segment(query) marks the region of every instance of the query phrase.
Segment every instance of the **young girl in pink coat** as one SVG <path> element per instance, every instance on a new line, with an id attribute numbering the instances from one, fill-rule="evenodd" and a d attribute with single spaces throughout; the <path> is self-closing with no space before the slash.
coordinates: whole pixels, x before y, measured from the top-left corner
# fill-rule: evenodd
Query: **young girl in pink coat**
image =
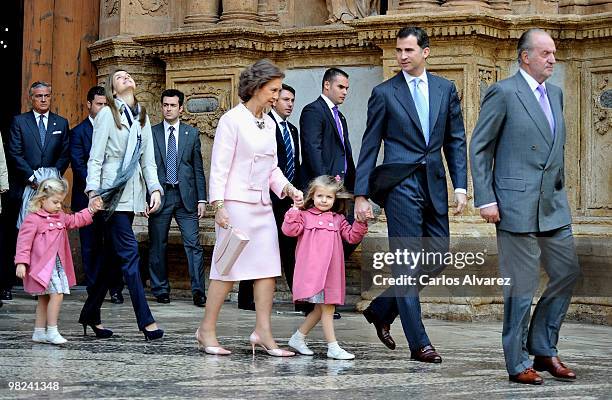
<path id="1" fill-rule="evenodd" d="M 79 228 L 92 223 L 92 215 L 103 206 L 99 200 L 90 202 L 89 207 L 75 214 L 65 214 L 62 210 L 63 201 L 68 191 L 68 183 L 63 179 L 50 178 L 41 182 L 36 193 L 29 203 L 28 214 L 21 225 L 17 241 L 15 260 L 17 277 L 23 279 L 24 291 L 38 296 L 35 325 L 32 341 L 43 343 L 62 344 L 66 341 L 57 330 L 57 321 L 64 294 L 70 294 L 69 287 L 75 285 L 76 281 L 67 230 Z"/>
<path id="2" fill-rule="evenodd" d="M 310 183 L 302 210 L 292 207 L 285 215 L 281 231 L 288 236 L 297 237 L 296 259 L 293 282 L 293 294 L 294 302 L 303 301 L 316 304 L 314 310 L 308 314 L 304 322 L 293 335 L 289 341 L 289 345 L 303 355 L 312 355 L 313 353 L 305 343 L 305 337 L 316 324 L 321 321 L 325 337 L 328 343 L 328 358 L 348 360 L 356 357 L 340 347 L 335 336 L 333 324 L 333 315 L 336 305 L 344 305 L 345 295 L 345 267 L 342 240 L 355 244 L 359 243 L 367 232 L 367 223 L 355 221 L 352 227 L 343 214 L 346 209 L 346 202 L 351 196 L 344 188 L 339 177 L 319 176 Z"/>

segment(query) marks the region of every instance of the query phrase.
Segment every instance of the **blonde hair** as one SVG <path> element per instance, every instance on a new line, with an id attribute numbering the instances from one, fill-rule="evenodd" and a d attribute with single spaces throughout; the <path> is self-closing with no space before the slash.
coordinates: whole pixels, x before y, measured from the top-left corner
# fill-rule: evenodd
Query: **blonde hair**
<path id="1" fill-rule="evenodd" d="M 42 181 L 38 187 L 37 191 L 30 201 L 28 205 L 28 212 L 35 212 L 39 211 L 42 207 L 42 202 L 48 198 L 54 195 L 61 194 L 66 195 L 68 191 L 68 182 L 63 178 L 49 178 Z"/>
<path id="2" fill-rule="evenodd" d="M 306 196 L 304 202 L 303 209 L 308 209 L 314 207 L 314 194 L 319 187 L 331 191 L 335 194 L 335 199 L 331 211 L 342 214 L 346 214 L 348 207 L 348 201 L 354 197 L 345 189 L 343 182 L 339 177 L 335 177 L 328 175 L 323 175 L 315 178 L 309 183 Z"/>
<path id="3" fill-rule="evenodd" d="M 117 107 L 115 103 L 115 97 L 113 94 L 113 79 L 115 74 L 119 72 L 129 72 L 124 69 L 120 68 L 111 72 L 107 77 L 105 87 L 105 96 L 107 101 L 107 105 L 110 109 L 117 129 L 121 130 L 122 128 L 120 111 Z M 142 128 L 145 126 L 147 114 L 146 110 L 144 106 L 140 105 L 139 121 Z M 139 104 L 135 94 L 134 95 L 134 106 L 138 107 Z"/>

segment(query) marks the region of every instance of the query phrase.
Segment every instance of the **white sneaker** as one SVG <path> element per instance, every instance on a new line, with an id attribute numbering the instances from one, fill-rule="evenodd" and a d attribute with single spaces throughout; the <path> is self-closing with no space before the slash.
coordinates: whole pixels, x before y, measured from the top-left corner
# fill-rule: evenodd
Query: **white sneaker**
<path id="1" fill-rule="evenodd" d="M 330 358 L 340 360 L 351 360 L 355 358 L 355 355 L 347 352 L 339 346 L 336 346 L 332 347 L 328 347 L 327 357 Z"/>
<path id="2" fill-rule="evenodd" d="M 47 335 L 44 329 L 40 331 L 36 330 L 35 330 L 32 336 L 32 341 L 39 343 L 48 343 L 48 340 Z"/>
<path id="3" fill-rule="evenodd" d="M 297 337 L 297 332 L 292 335 L 288 342 L 288 345 L 294 349 L 299 353 L 303 355 L 312 355 L 315 353 L 310 349 L 309 349 L 303 338 L 301 338 Z"/>
<path id="4" fill-rule="evenodd" d="M 52 329 L 48 329 L 47 334 L 47 342 L 53 344 L 58 345 L 66 343 L 67 341 L 64 337 L 63 338 L 56 328 L 55 330 Z"/>

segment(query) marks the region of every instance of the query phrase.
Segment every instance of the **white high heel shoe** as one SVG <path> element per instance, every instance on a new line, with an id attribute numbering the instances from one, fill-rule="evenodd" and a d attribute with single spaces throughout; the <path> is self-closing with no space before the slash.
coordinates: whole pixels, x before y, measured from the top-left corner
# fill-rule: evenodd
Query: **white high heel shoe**
<path id="1" fill-rule="evenodd" d="M 309 348 L 303 338 L 301 338 L 297 337 L 297 332 L 292 335 L 288 342 L 288 345 L 302 355 L 307 355 L 309 356 L 314 354 L 314 352 L 310 349 Z"/>
<path id="2" fill-rule="evenodd" d="M 219 346 L 206 346 L 200 341 L 199 336 L 199 328 L 198 328 L 195 333 L 197 343 L 198 347 L 198 350 L 202 350 L 206 353 L 212 355 L 230 355 L 231 353 L 232 352 Z"/>
<path id="3" fill-rule="evenodd" d="M 249 340 L 252 346 L 252 352 L 254 357 L 255 353 L 255 346 L 258 345 L 262 347 L 267 354 L 276 357 L 288 357 L 295 356 L 294 352 L 289 351 L 278 348 L 273 349 L 269 349 L 264 345 L 259 336 L 255 331 L 250 335 Z"/>

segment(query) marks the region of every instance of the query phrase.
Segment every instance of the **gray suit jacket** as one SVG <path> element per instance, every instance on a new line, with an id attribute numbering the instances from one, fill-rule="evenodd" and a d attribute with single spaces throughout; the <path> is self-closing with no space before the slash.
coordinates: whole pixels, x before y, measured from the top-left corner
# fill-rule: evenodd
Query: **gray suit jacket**
<path id="1" fill-rule="evenodd" d="M 547 93 L 555 121 L 555 132 L 554 139 L 544 113 L 525 79 L 519 72 L 513 76 L 494 84 L 487 92 L 482 102 L 480 115 L 470 143 L 470 153 L 474 192 L 475 206 L 497 202 L 500 213 L 499 229 L 517 233 L 549 231 L 571 223 L 571 216 L 564 184 L 564 147 L 566 136 L 563 114 L 563 94 L 559 87 L 546 83 Z"/>
<path id="2" fill-rule="evenodd" d="M 178 136 L 178 172 L 179 190 L 183 204 L 186 210 L 190 212 L 197 212 L 197 205 L 199 201 L 206 201 L 206 187 L 201 148 L 198 129 L 180 122 Z M 155 159 L 157 167 L 157 173 L 159 181 L 162 185 L 166 182 L 166 156 L 167 152 L 165 138 L 164 126 L 163 122 L 152 127 Z M 162 196 L 162 208 L 166 199 Z"/>

